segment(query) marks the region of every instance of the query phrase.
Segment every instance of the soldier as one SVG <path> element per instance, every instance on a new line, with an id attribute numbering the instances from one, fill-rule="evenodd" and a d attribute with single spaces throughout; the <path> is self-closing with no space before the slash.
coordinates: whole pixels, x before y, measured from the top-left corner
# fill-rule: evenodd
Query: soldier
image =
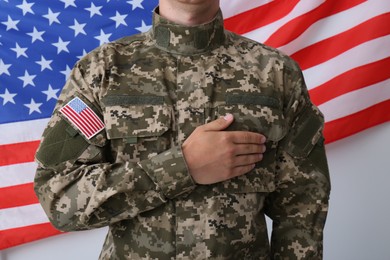
<path id="1" fill-rule="evenodd" d="M 322 114 L 310 101 L 300 69 L 293 60 L 276 50 L 225 30 L 218 0 L 161 0 L 153 15 L 153 27 L 149 32 L 124 38 L 101 46 L 84 57 L 76 64 L 60 96 L 51 119 L 43 135 L 36 157 L 38 167 L 35 179 L 35 190 L 46 213 L 54 226 L 64 232 L 109 226 L 109 230 L 99 259 L 321 259 L 323 229 L 327 213 L 330 184 L 322 134 L 323 124 Z M 272 239 L 268 241 L 265 214 L 273 220 Z"/>

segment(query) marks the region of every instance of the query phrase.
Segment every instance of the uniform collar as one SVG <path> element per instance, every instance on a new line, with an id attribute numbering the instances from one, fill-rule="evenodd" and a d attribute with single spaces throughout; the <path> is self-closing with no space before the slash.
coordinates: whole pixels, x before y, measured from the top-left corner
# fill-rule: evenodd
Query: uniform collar
<path id="1" fill-rule="evenodd" d="M 166 19 L 158 14 L 158 7 L 154 10 L 153 19 L 153 27 L 150 33 L 155 40 L 158 47 L 168 52 L 187 55 L 204 53 L 214 49 L 222 44 L 224 40 L 224 36 L 223 17 L 220 9 L 218 13 L 214 19 L 210 22 L 205 24 L 194 26 L 188 26 L 177 24 Z"/>

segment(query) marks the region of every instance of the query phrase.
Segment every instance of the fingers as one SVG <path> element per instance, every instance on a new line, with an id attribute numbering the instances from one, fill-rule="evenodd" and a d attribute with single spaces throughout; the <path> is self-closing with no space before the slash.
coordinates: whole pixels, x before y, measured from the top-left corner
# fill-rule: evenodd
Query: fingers
<path id="1" fill-rule="evenodd" d="M 232 155 L 239 156 L 239 155 L 252 154 L 263 154 L 266 150 L 266 146 L 263 144 L 236 144 L 232 152 Z"/>
<path id="2" fill-rule="evenodd" d="M 233 143 L 238 144 L 263 144 L 266 142 L 266 138 L 264 135 L 257 133 L 253 132 L 241 131 L 234 131 L 230 132 L 227 132 L 227 134 L 229 134 L 231 139 Z"/>
<path id="3" fill-rule="evenodd" d="M 226 138 L 231 140 L 233 143 L 240 144 L 250 143 L 255 144 L 264 144 L 266 141 L 266 137 L 263 135 L 258 133 L 246 131 L 232 131 L 226 133 Z M 207 131 L 221 131 L 227 128 L 234 120 L 234 118 L 232 114 L 226 114 L 225 116 L 211 122 L 202 126 L 202 130 Z"/>
<path id="4" fill-rule="evenodd" d="M 224 166 L 231 169 L 242 166 L 246 166 L 258 163 L 258 162 L 262 161 L 263 157 L 263 153 L 259 153 L 247 154 L 248 153 L 236 156 L 227 156 L 223 161 Z"/>
<path id="5" fill-rule="evenodd" d="M 263 144 L 236 144 L 226 151 L 226 156 L 224 162 L 229 168 L 233 168 L 255 164 L 263 159 L 263 155 L 266 150 L 266 146 Z"/>
<path id="6" fill-rule="evenodd" d="M 234 165 L 231 166 L 237 168 L 237 167 L 250 166 L 259 162 L 263 159 L 263 154 L 252 154 L 250 155 L 245 155 L 237 156 L 234 160 Z"/>
<path id="7" fill-rule="evenodd" d="M 221 131 L 227 128 L 234 120 L 234 118 L 232 114 L 228 114 L 224 117 L 222 117 L 209 123 L 202 126 L 203 130 L 208 131 Z"/>

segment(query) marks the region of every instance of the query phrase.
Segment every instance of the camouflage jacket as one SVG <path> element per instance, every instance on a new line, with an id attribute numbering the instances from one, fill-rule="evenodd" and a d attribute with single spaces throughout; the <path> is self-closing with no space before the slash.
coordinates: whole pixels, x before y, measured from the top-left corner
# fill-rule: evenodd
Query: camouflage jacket
<path id="1" fill-rule="evenodd" d="M 55 110 L 42 138 L 36 157 L 39 166 L 35 177 L 35 190 L 46 213 L 55 227 L 65 231 L 82 230 L 110 226 L 100 258 L 105 259 L 260 259 L 267 254 L 268 240 L 264 222 L 263 210 L 265 194 L 275 190 L 277 183 L 275 176 L 284 171 L 294 171 L 300 159 L 307 157 L 315 145 L 322 142 L 323 119 L 321 113 L 310 102 L 300 69 L 290 58 L 273 49 L 225 30 L 221 13 L 210 23 L 194 27 L 179 26 L 166 20 L 154 12 L 152 29 L 148 32 L 128 37 L 103 45 L 82 58 L 75 66 L 58 100 Z M 181 144 L 196 127 L 216 119 L 231 112 L 236 118 L 228 130 L 255 131 L 267 136 L 267 151 L 262 162 L 251 172 L 243 176 L 212 185 L 196 185 L 188 172 L 181 150 Z M 76 123 L 65 116 L 60 110 L 77 97 L 104 122 L 104 128 L 87 136 Z M 310 162 L 310 170 L 327 171 L 325 164 Z M 289 165 L 281 157 L 289 158 Z"/>

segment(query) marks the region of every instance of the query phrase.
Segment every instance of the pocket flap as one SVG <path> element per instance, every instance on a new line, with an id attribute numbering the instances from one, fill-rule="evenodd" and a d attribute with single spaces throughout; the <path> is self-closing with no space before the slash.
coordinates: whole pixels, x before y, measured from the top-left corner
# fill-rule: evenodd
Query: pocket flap
<path id="1" fill-rule="evenodd" d="M 144 137 L 159 136 L 166 132 L 170 128 L 171 118 L 171 108 L 166 105 L 129 105 L 125 106 L 121 105 L 115 105 L 111 106 L 106 106 L 104 110 L 104 117 L 108 139 L 132 137 Z"/>
<path id="2" fill-rule="evenodd" d="M 324 118 L 322 114 L 317 107 L 309 105 L 304 111 L 296 120 L 294 123 L 294 126 L 286 139 L 288 141 L 287 152 L 292 156 L 296 158 L 303 158 L 308 156 L 314 147 L 319 141 L 323 141 L 322 132 L 324 125 Z"/>

